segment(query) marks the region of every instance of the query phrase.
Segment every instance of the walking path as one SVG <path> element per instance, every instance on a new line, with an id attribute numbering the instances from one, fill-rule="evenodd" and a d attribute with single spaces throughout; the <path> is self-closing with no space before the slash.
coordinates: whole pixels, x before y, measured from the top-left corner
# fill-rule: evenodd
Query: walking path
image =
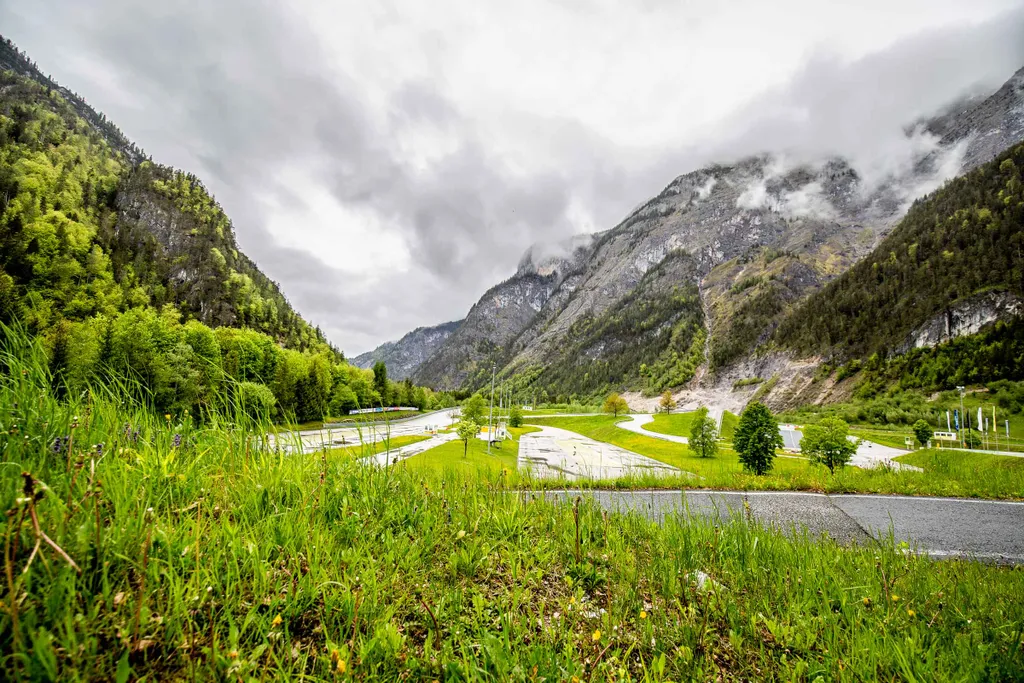
<path id="1" fill-rule="evenodd" d="M 433 436 L 432 438 L 402 447 L 362 458 L 360 462 L 365 464 L 392 465 L 430 449 L 458 438 L 456 433 L 442 433 Z"/>
<path id="2" fill-rule="evenodd" d="M 643 425 L 650 424 L 655 420 L 653 414 L 632 414 L 627 416 L 630 420 L 616 423 L 616 426 L 638 434 L 651 437 L 682 444 L 688 444 L 688 439 L 685 437 L 655 432 L 643 429 Z"/>
<path id="3" fill-rule="evenodd" d="M 373 443 L 391 437 L 423 435 L 433 428 L 445 429 L 458 417 L 459 409 L 440 410 L 389 424 L 374 424 L 358 428 L 350 427 L 284 432 L 269 436 L 271 447 L 278 445 L 286 453 L 307 453 L 366 443 Z"/>
<path id="4" fill-rule="evenodd" d="M 748 518 L 765 525 L 815 536 L 825 534 L 842 543 L 861 543 L 887 539 L 891 533 L 896 543 L 906 542 L 913 551 L 938 558 L 967 557 L 1005 563 L 1024 564 L 1024 502 L 855 494 L 832 495 L 794 492 L 747 492 L 684 490 L 664 491 L 568 491 L 535 494 L 568 501 L 580 495 L 590 497 L 605 509 L 615 512 L 637 512 L 660 523 L 675 516 L 708 518 L 719 521 L 734 518 Z"/>
<path id="5" fill-rule="evenodd" d="M 563 477 L 568 479 L 589 478 L 600 479 L 613 478 L 645 472 L 679 473 L 679 470 L 664 463 L 610 444 L 597 441 L 571 431 L 544 425 L 540 431 L 524 434 L 520 437 L 518 463 L 519 468 L 528 468 L 538 477 L 550 478 Z"/>

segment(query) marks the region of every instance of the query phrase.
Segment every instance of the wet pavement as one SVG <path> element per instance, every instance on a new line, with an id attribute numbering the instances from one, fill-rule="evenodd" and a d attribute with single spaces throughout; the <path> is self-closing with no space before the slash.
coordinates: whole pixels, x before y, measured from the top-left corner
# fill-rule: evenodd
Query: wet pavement
<path id="1" fill-rule="evenodd" d="M 868 543 L 891 536 L 896 543 L 906 542 L 910 550 L 937 558 L 959 557 L 1011 564 L 1024 564 L 1024 503 L 1019 502 L 923 497 L 849 494 L 836 495 L 796 492 L 742 492 L 686 490 L 662 491 L 570 491 L 529 494 L 568 501 L 584 495 L 611 512 L 636 512 L 661 523 L 670 518 L 700 517 L 719 521 L 740 518 L 798 534 L 806 533 L 814 537 L 826 535 L 842 543 Z"/>

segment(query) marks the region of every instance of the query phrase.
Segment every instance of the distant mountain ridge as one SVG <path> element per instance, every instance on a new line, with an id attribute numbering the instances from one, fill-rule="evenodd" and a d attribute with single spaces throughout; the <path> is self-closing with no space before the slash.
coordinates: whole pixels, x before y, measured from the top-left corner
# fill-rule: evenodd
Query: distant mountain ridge
<path id="1" fill-rule="evenodd" d="M 371 351 L 358 355 L 350 359 L 351 364 L 369 370 L 377 361 L 384 361 L 390 379 L 401 380 L 410 376 L 412 371 L 428 359 L 441 344 L 447 340 L 463 321 L 457 320 L 430 327 L 419 327 L 395 341 L 386 342 Z"/>
<path id="2" fill-rule="evenodd" d="M 677 369 L 667 374 L 681 384 L 700 373 L 690 364 L 697 349 L 674 346 L 695 324 L 704 330 L 703 382 L 731 382 L 729 368 L 749 358 L 793 307 L 867 255 L 900 220 L 914 199 L 940 186 L 952 176 L 978 167 L 1024 137 L 1024 68 L 990 96 L 953 110 L 914 128 L 908 135 L 921 137 L 912 169 L 869 185 L 846 160 L 837 157 L 814 164 L 789 165 L 783 157 L 763 153 L 726 165 L 714 165 L 682 175 L 612 228 L 573 252 L 571 261 L 545 275 L 530 267 L 488 291 L 472 309 L 461 327 L 411 374 L 417 382 L 441 388 L 482 385 L 492 363 L 518 384 L 554 398 L 602 391 L 610 386 L 652 390 L 661 382 L 652 378 L 650 365 Z M 695 266 L 671 285 L 680 290 L 673 295 L 664 276 L 637 296 L 646 275 L 672 254 L 686 254 Z M 634 319 L 657 334 L 622 337 L 625 305 L 657 311 L 656 315 Z M 667 295 L 685 298 L 684 288 L 695 287 L 701 305 L 683 316 L 664 302 Z M 643 362 L 618 378 L 609 368 L 622 367 L 625 354 Z"/>

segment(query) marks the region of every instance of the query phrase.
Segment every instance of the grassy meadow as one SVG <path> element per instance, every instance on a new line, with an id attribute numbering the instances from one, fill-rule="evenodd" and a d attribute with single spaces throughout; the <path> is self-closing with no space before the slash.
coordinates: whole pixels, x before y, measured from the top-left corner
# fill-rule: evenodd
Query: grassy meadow
<path id="1" fill-rule="evenodd" d="M 882 467 L 865 470 L 854 467 L 843 468 L 832 474 L 824 467 L 798 456 L 776 456 L 773 471 L 763 477 L 744 472 L 736 454 L 727 444 L 721 444 L 718 455 L 712 458 L 701 458 L 692 453 L 687 446 L 635 433 L 615 426 L 623 417 L 606 416 L 529 418 L 530 424 L 545 424 L 565 429 L 636 452 L 681 469 L 688 474 L 680 476 L 639 475 L 635 478 L 581 483 L 585 487 L 619 488 L 696 488 L 750 490 L 802 490 L 835 493 L 870 493 L 1011 499 L 1024 499 L 1024 458 L 998 456 L 934 449 L 917 451 L 897 460 L 923 468 L 924 472 L 898 471 Z M 553 486 L 550 479 L 531 484 L 542 487 Z"/>
<path id="2" fill-rule="evenodd" d="M 202 421 L 154 412 L 103 389 L 57 401 L 40 363 L 6 352 L 0 362 L 0 504 L 5 510 L 0 675 L 4 680 L 233 680 L 590 681 L 956 679 L 1019 680 L 1024 676 L 1024 571 L 970 562 L 933 562 L 885 542 L 867 547 L 842 548 L 830 540 L 786 535 L 739 521 L 722 524 L 672 519 L 660 526 L 637 515 L 607 515 L 585 499 L 559 503 L 511 488 L 523 481 L 480 478 L 412 459 L 390 469 L 364 466 L 351 453 L 327 452 L 289 457 L 266 449 L 266 424 L 239 413 L 209 412 Z M 498 458 L 511 458 L 515 443 L 506 441 Z"/>

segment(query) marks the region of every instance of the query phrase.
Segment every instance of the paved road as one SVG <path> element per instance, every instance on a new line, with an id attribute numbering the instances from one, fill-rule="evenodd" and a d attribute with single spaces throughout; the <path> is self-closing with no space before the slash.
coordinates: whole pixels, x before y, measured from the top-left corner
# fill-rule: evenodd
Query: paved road
<path id="1" fill-rule="evenodd" d="M 654 419 L 653 414 L 633 414 L 626 416 L 631 419 L 625 421 L 616 423 L 618 427 L 646 436 L 682 444 L 688 444 L 688 439 L 684 437 L 654 432 L 643 428 L 643 426 L 651 423 Z"/>
<path id="2" fill-rule="evenodd" d="M 352 427 L 309 430 L 283 433 L 270 436 L 271 447 L 277 442 L 285 452 L 314 452 L 327 448 L 334 448 L 380 441 L 388 437 L 406 436 L 425 434 L 431 427 L 446 428 L 458 417 L 458 408 L 421 415 L 388 425 L 371 425 L 359 429 Z"/>
<path id="3" fill-rule="evenodd" d="M 790 492 L 730 492 L 678 490 L 674 491 L 567 491 L 539 494 L 568 501 L 579 495 L 590 497 L 607 510 L 618 512 L 636 511 L 659 522 L 677 515 L 725 520 L 749 515 L 760 523 L 791 531 L 806 531 L 813 536 L 825 534 L 843 543 L 863 543 L 892 536 L 897 543 L 906 541 L 914 551 L 936 557 L 968 557 L 997 562 L 1024 564 L 1024 503 L 959 499 L 872 495 L 832 495 Z"/>
<path id="4" fill-rule="evenodd" d="M 520 437 L 519 446 L 518 467 L 530 469 L 535 476 L 546 478 L 564 477 L 568 479 L 591 478 L 605 479 L 646 472 L 680 473 L 677 469 L 653 459 L 609 444 L 597 441 L 567 430 L 544 425 L 539 432 L 524 434 Z"/>

